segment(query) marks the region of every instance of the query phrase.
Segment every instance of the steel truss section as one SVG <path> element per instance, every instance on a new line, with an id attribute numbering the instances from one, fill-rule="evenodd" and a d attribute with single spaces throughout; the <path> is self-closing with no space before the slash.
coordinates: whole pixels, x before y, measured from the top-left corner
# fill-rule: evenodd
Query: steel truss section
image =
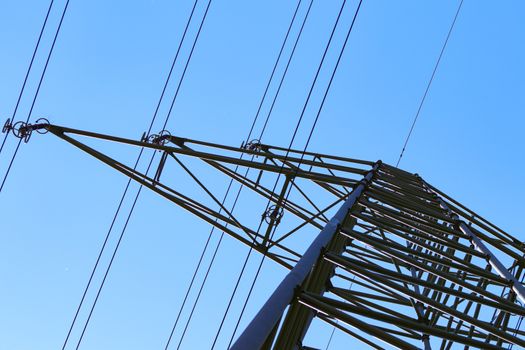
<path id="1" fill-rule="evenodd" d="M 232 346 L 233 350 L 272 349 L 309 349 L 307 331 L 314 322 L 324 322 L 362 343 L 364 347 L 376 349 L 511 349 L 514 345 L 525 349 L 525 332 L 518 328 L 525 314 L 525 290 L 522 284 L 525 264 L 523 243 L 426 182 L 421 177 L 386 164 L 275 147 L 255 141 L 238 148 L 172 136 L 167 133 L 143 137 L 140 141 L 53 125 L 46 123 L 17 127 L 19 137 L 29 138 L 32 130 L 48 131 L 92 156 L 290 270 L 286 277 Z M 189 158 L 197 159 L 268 201 L 266 209 L 254 214 L 260 217 L 259 228 L 241 220 L 223 205 L 206 184 L 184 161 Z M 156 173 L 150 176 L 128 166 L 89 146 L 83 141 L 86 137 L 154 150 L 162 154 Z M 209 196 L 209 202 L 198 201 L 161 181 L 164 166 L 168 161 L 178 165 Z M 288 242 L 306 229 L 319 232 L 316 238 L 308 236 L 311 243 L 307 249 L 294 247 Z M 285 178 L 278 187 L 271 188 L 261 179 L 269 174 Z M 293 217 L 296 223 L 291 229 L 277 230 L 280 222 Z M 328 205 L 319 205 L 317 198 L 320 191 L 333 197 Z M 290 198 L 287 194 L 292 188 L 299 197 Z M 313 193 L 305 183 L 317 188 Z"/>
<path id="2" fill-rule="evenodd" d="M 347 216 L 330 242 L 321 249 L 317 249 L 317 260 L 310 265 L 310 273 L 294 287 L 293 296 L 288 299 L 286 315 L 282 307 L 278 312 L 283 320 L 272 324 L 276 331 L 258 321 L 256 317 L 272 308 L 271 297 L 231 349 L 302 349 L 306 332 L 314 317 L 333 325 L 371 348 L 426 349 L 476 348 L 481 349 L 497 349 L 525 345 L 524 332 L 515 327 L 525 315 L 525 309 L 516 297 L 521 297 L 523 265 L 523 244 L 493 225 L 447 197 L 417 176 L 382 163 L 374 172 L 372 179 L 349 210 Z M 380 343 L 370 341 L 371 337 L 378 339 Z M 509 265 L 506 269 L 500 259 Z"/>
<path id="3" fill-rule="evenodd" d="M 210 224 L 290 270 L 302 255 L 287 243 L 291 236 L 302 232 L 306 228 L 322 229 L 328 220 L 327 213 L 341 205 L 358 182 L 358 178 L 368 171 L 373 164 L 371 162 L 310 152 L 306 153 L 258 143 L 256 147 L 250 146 L 233 147 L 172 136 L 167 133 L 143 137 L 140 141 L 48 124 L 42 124 L 34 127 L 41 128 L 73 145 Z M 262 216 L 260 225 L 267 225 L 263 230 L 259 229 L 250 224 L 243 224 L 221 202 L 208 188 L 203 180 L 183 162 L 185 158 L 199 159 L 221 174 L 225 175 L 270 203 L 257 214 Z M 87 145 L 89 138 L 140 147 L 160 152 L 162 156 L 155 174 L 150 176 L 128 166 Z M 198 201 L 161 181 L 162 170 L 168 160 L 179 165 L 198 186 L 207 193 L 212 205 Z M 307 190 L 303 189 L 301 184 L 306 181 L 312 183 L 320 190 L 332 196 L 330 203 L 322 207 L 318 206 Z M 287 231 L 274 233 L 284 213 L 295 217 L 295 226 Z M 261 180 L 262 176 L 282 175 L 284 182 L 280 188 L 268 188 Z M 303 200 L 300 204 L 289 198 L 285 201 L 286 192 L 291 188 L 295 189 Z M 252 170 L 250 177 L 247 170 Z"/>

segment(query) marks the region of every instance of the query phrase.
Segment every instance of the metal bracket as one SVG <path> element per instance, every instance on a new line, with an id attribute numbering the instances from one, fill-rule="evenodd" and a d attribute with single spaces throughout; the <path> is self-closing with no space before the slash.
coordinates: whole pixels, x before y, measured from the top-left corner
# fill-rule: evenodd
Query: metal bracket
<path id="1" fill-rule="evenodd" d="M 144 142 L 163 146 L 167 144 L 172 136 L 170 132 L 166 130 L 162 130 L 160 133 L 148 135 L 144 132 L 141 138 L 141 142 Z"/>
<path id="2" fill-rule="evenodd" d="M 279 207 L 275 205 L 271 205 L 262 215 L 265 222 L 269 224 L 273 222 L 277 225 L 279 224 L 284 214 L 284 211 L 282 207 Z"/>
<path id="3" fill-rule="evenodd" d="M 44 134 L 48 132 L 48 128 L 50 124 L 48 120 L 44 118 L 40 118 L 36 120 L 35 124 L 28 123 L 21 121 L 14 123 L 9 117 L 4 124 L 2 129 L 2 133 L 7 133 L 11 132 L 16 137 L 22 139 L 26 143 L 30 140 L 33 130 L 40 134 Z"/>
<path id="4" fill-rule="evenodd" d="M 159 162 L 159 164 L 156 172 L 154 178 L 154 184 L 160 182 L 160 177 L 164 168 L 168 154 L 167 152 L 163 152 L 163 153 Z"/>
<path id="5" fill-rule="evenodd" d="M 247 150 L 257 152 L 261 152 L 263 148 L 262 144 L 259 139 L 254 139 L 245 144 L 241 145 L 241 148 L 243 148 Z"/>

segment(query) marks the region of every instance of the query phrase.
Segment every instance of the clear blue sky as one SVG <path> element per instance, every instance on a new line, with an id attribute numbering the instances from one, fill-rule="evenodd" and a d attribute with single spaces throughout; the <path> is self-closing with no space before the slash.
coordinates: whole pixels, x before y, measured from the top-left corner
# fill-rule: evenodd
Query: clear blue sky
<path id="1" fill-rule="evenodd" d="M 525 239 L 523 220 L 523 185 L 525 63 L 525 3 L 521 1 L 480 1 L 466 0 L 400 167 L 417 174 L 520 239 Z M 34 135 L 30 143 L 23 145 L 0 200 L 0 350 L 59 349 L 127 179 L 55 137 Z M 138 139 L 148 126 L 193 1 L 71 1 L 33 116 L 49 118 L 52 123 Z M 393 1 L 365 0 L 309 149 L 320 152 L 395 163 L 457 7 L 458 1 Z M 210 227 L 153 193 L 144 191 L 80 349 L 163 349 L 178 307 Z M 238 146 L 247 133 L 296 3 L 292 1 L 213 1 L 168 127 L 172 134 Z M 316 1 L 263 142 L 287 146 L 341 1 Z M 4 120 L 11 115 L 48 3 L 43 0 L 3 0 L 0 5 L 0 115 Z M 209 349 L 247 248 L 227 237 L 183 344 L 183 349 Z M 24 119 L 64 1 L 57 0 L 18 118 Z M 268 261 L 244 321 L 248 321 L 286 271 Z M 342 29 L 337 36 L 296 145 L 302 147 L 344 34 Z M 241 305 L 238 298 L 216 348 L 225 348 Z M 110 146 L 106 150 L 129 164 L 136 156 L 137 150 Z M 5 153 L 0 154 L 0 174 L 4 173 L 16 140 L 10 137 Z M 328 340 L 329 329 L 318 329 L 310 345 L 323 348 Z M 224 192 L 226 180 L 209 177 L 209 184 L 219 196 Z M 347 337 L 337 332 L 330 350 L 347 348 Z M 343 29 L 349 24 L 357 1 L 350 1 L 342 20 Z M 258 259 L 251 261 L 248 276 L 252 276 Z M 244 296 L 250 278 L 246 278 L 241 287 Z M 199 2 L 197 18 L 201 17 L 204 3 Z M 249 202 L 243 203 L 244 213 L 249 213 Z M 184 47 L 182 57 L 188 55 L 188 45 Z M 176 77 L 180 76 L 181 64 L 177 66 Z M 195 35 L 195 22 L 189 36 Z M 122 228 L 123 216 L 116 224 Z M 168 107 L 163 105 L 161 117 Z"/>

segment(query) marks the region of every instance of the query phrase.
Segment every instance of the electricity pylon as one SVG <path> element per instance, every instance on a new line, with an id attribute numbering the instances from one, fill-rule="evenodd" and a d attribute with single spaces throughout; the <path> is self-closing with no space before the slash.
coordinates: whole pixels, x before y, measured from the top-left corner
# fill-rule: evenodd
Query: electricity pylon
<path id="1" fill-rule="evenodd" d="M 3 131 L 28 140 L 33 131 L 50 132 L 188 211 L 290 271 L 230 349 L 313 349 L 303 344 L 311 322 L 327 322 L 372 349 L 496 349 L 525 348 L 525 332 L 519 329 L 525 314 L 525 289 L 522 284 L 525 263 L 523 243 L 445 194 L 418 176 L 386 164 L 270 146 L 255 140 L 240 147 L 233 147 L 172 136 L 166 132 L 155 135 L 144 135 L 139 141 L 54 125 L 43 120 L 33 125 L 7 122 Z M 262 209 L 254 214 L 261 219 L 258 228 L 243 222 L 218 199 L 187 164 L 188 159 L 199 160 L 264 199 Z M 155 150 L 161 157 L 153 177 L 132 168 L 86 145 L 85 137 Z M 196 200 L 167 185 L 161 178 L 164 167 L 171 158 L 207 195 L 211 204 Z M 282 225 L 292 218 L 293 224 Z"/>

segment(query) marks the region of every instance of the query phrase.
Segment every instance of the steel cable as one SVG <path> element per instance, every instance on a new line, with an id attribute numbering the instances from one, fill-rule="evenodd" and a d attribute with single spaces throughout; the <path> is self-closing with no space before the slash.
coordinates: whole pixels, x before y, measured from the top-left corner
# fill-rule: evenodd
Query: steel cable
<path id="1" fill-rule="evenodd" d="M 314 131 L 317 125 L 318 120 L 321 113 L 329 91 L 338 68 L 349 38 L 360 10 L 363 0 L 360 0 L 356 9 L 351 23 L 346 35 L 345 39 L 329 81 L 324 93 L 323 98 L 319 107 L 313 124 L 299 162 L 295 171 L 297 173 L 302 162 L 306 151 Z M 316 75 L 313 82 L 307 99 L 303 108 L 301 119 L 308 104 L 309 100 L 325 58 L 342 13 L 347 0 L 345 0 L 342 5 L 328 42 Z M 252 292 L 267 254 L 263 254 L 249 291 L 244 303 L 228 345 L 230 347 L 243 315 Z M 286 154 L 287 156 L 291 148 L 295 134 L 295 132 Z M 284 202 L 286 202 L 293 186 L 290 186 Z M 270 239 L 271 240 L 276 231 L 276 226 L 274 226 Z M 286 160 L 286 156 L 283 162 L 283 167 Z M 293 175 L 291 181 L 294 182 Z M 297 132 L 298 127 L 296 129 Z"/>
<path id="2" fill-rule="evenodd" d="M 28 68 L 26 72 L 24 80 L 16 102 L 12 116 L 11 121 L 14 121 L 21 99 L 25 90 L 25 87 L 37 52 L 49 17 L 54 1 L 55 0 L 51 0 L 43 23 L 35 46 L 33 52 Z M 7 132 L 0 147 L 0 153 L 1 153 L 6 142 L 9 132 Z"/>
<path id="3" fill-rule="evenodd" d="M 411 136 L 416 123 L 418 119 L 424 103 L 432 83 L 439 65 L 448 42 L 454 27 L 462 6 L 464 0 L 461 0 L 459 4 L 453 20 L 445 40 L 443 44 L 439 55 L 430 78 L 428 82 L 424 93 L 421 99 L 415 116 L 412 123 L 396 164 L 397 168 L 404 154 L 407 145 Z"/>
<path id="4" fill-rule="evenodd" d="M 120 212 L 122 205 L 127 194 L 132 181 L 130 178 L 126 185 L 109 228 L 106 235 L 93 268 L 74 316 L 61 350 L 64 350 L 66 346 L 79 314 L 95 273 L 98 267 L 101 258 L 104 252 L 116 220 Z M 173 60 L 158 101 L 151 121 L 146 135 L 150 134 L 155 121 L 166 91 L 169 82 L 183 42 L 184 40 L 198 0 L 195 0 L 192 10 L 188 18 L 183 34 L 179 43 L 177 51 Z M 144 152 L 144 147 L 142 147 L 132 169 L 135 171 Z"/>
<path id="5" fill-rule="evenodd" d="M 188 67 L 202 28 L 208 13 L 209 8 L 211 4 L 211 0 L 210 0 L 207 6 L 199 27 L 197 34 L 193 42 L 192 48 L 187 60 L 182 74 L 179 80 L 175 94 L 173 98 L 167 115 L 163 125 L 164 130 L 170 118 L 173 107 L 177 98 Z M 102 282 L 97 293 L 97 296 L 93 304 L 89 315 L 87 319 L 79 341 L 77 344 L 77 350 L 80 345 L 82 339 L 88 324 L 91 318 L 92 313 L 97 302 L 105 281 L 105 279 L 111 267 L 115 255 L 119 248 L 121 239 L 124 234 L 127 227 L 127 223 L 132 213 L 134 206 L 138 199 L 143 187 L 141 184 L 135 197 L 133 206 L 130 210 L 127 220 L 113 254 L 110 263 L 107 268 Z M 180 44 L 173 65 L 175 62 L 182 44 Z M 155 153 L 153 153 L 150 162 L 150 166 L 154 158 Z M 193 15 L 195 7 L 194 7 L 188 23 Z M 169 76 L 170 76 L 173 69 L 172 65 Z M 145 174 L 147 175 L 149 171 L 149 166 Z M 185 33 L 186 33 L 188 26 L 186 26 Z M 162 95 L 164 97 L 164 89 Z M 166 88 L 167 83 L 166 83 L 164 88 Z M 156 111 L 158 111 L 158 105 Z M 153 125 L 152 121 L 151 125 Z"/>
<path id="6" fill-rule="evenodd" d="M 92 280 L 97 269 L 101 258 L 105 250 L 115 222 L 120 212 L 121 207 L 129 189 L 132 180 L 129 179 L 120 200 L 111 224 L 99 253 L 97 259 L 85 288 L 74 317 L 63 345 L 62 350 L 64 350 L 83 304 L 87 293 L 91 285 Z M 153 116 L 146 134 L 150 134 L 163 100 L 176 63 L 178 59 L 182 46 L 187 34 L 189 26 L 192 20 L 198 0 L 195 0 L 190 14 L 187 21 L 174 58 L 155 109 Z M 86 329 L 103 286 L 107 275 L 109 272 L 113 259 L 117 252 L 126 229 L 130 217 L 133 211 L 134 206 L 137 201 L 143 186 L 141 184 L 133 201 L 133 205 L 128 214 L 128 218 L 122 232 L 117 244 L 113 252 L 112 258 L 106 270 L 104 279 L 99 287 L 96 298 L 93 304 L 88 318 L 85 323 L 81 338 L 77 344 L 77 348 L 79 346 Z M 133 168 L 136 169 L 144 151 L 144 147 L 142 147 Z M 153 152 L 146 174 L 147 174 L 155 156 Z"/>
<path id="7" fill-rule="evenodd" d="M 175 102 L 177 98 L 188 67 L 194 52 L 197 42 L 199 38 L 210 7 L 212 0 L 209 0 L 204 13 L 194 40 L 189 54 L 187 59 L 182 73 L 173 98 L 166 118 L 163 125 L 162 129 L 165 129 L 170 118 Z"/>
<path id="8" fill-rule="evenodd" d="M 311 0 L 297 36 L 295 42 L 288 60 L 284 71 L 273 99 L 262 129 L 259 138 L 261 141 L 264 134 L 275 105 L 278 96 L 279 96 L 284 80 L 286 76 L 297 47 L 299 41 L 303 32 L 305 25 L 310 13 L 313 4 L 313 0 Z M 214 341 L 212 345 L 212 350 L 214 348 L 217 341 L 230 308 L 237 290 L 240 283 L 240 278 L 238 278 L 236 282 L 227 306 L 220 324 L 215 336 Z M 252 250 L 250 248 L 241 269 L 240 274 L 242 276 L 244 272 L 251 254 Z M 257 230 L 258 233 L 262 225 L 262 221 L 261 221 Z"/>
<path id="9" fill-rule="evenodd" d="M 250 138 L 260 114 L 263 104 L 264 103 L 275 73 L 279 63 L 298 11 L 302 1 L 300 0 L 297 5 L 285 36 L 263 94 L 246 140 L 246 144 Z M 220 247 L 224 235 L 223 231 L 213 253 L 204 277 L 199 288 L 199 290 L 186 323 L 180 340 L 178 344 L 179 348 L 185 335 L 205 284 L 211 268 L 213 265 L 217 252 Z M 196 277 L 197 272 L 200 266 L 215 227 L 212 227 L 207 240 L 196 267 L 189 286 L 184 297 L 183 303 L 179 309 L 175 322 L 173 326 L 167 343 L 165 349 L 168 349 L 169 345 L 183 309 L 186 303 L 187 299 Z M 289 59 L 284 73 L 279 86 L 280 87 L 288 69 L 290 61 L 293 56 L 297 43 L 302 31 L 302 26 Z M 233 213 L 244 185 L 242 183 L 237 193 L 230 212 Z M 234 180 L 231 179 L 221 205 L 223 205 L 228 195 Z M 270 112 L 266 118 L 263 129 L 258 139 L 262 137 L 270 116 Z M 238 172 L 238 166 L 235 166 L 234 173 Z M 244 176 L 247 176 L 249 170 L 248 168 Z M 244 157 L 242 153 L 240 158 Z"/>
<path id="10" fill-rule="evenodd" d="M 95 308 L 108 275 L 125 233 L 131 217 L 134 210 L 143 186 L 140 186 L 134 199 L 124 225 L 121 232 L 114 250 L 111 257 L 107 268 L 105 272 L 99 288 L 96 295 L 95 299 L 92 305 L 78 341 L 75 349 L 78 350 L 82 341 L 92 316 Z M 154 153 L 147 167 L 146 174 L 148 173 L 152 164 L 154 159 L 155 153 Z"/>
<path id="11" fill-rule="evenodd" d="M 28 123 L 32 114 L 33 109 L 35 105 L 44 77 L 48 67 L 58 36 L 63 23 L 64 18 L 67 11 L 70 0 L 67 0 L 62 13 L 59 24 L 55 33 L 50 50 L 45 63 L 44 68 L 41 74 L 37 88 L 28 114 L 26 119 L 26 123 Z M 10 161 L 4 177 L 0 186 L 0 192 L 2 191 L 11 169 L 18 152 L 20 146 L 22 141 L 21 137 L 18 142 L 12 157 Z M 46 19 L 47 22 L 47 16 Z"/>

